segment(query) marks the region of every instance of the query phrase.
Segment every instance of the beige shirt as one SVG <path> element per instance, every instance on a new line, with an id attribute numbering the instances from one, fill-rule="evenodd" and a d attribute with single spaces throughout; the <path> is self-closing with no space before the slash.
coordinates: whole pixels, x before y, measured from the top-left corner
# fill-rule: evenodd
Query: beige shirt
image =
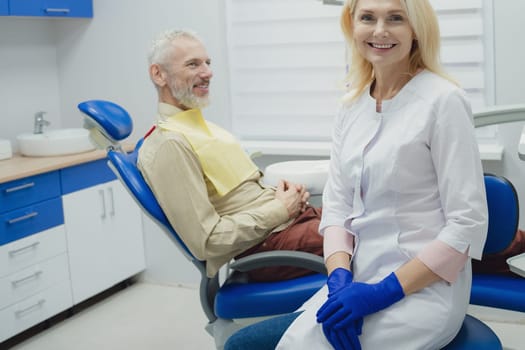
<path id="1" fill-rule="evenodd" d="M 214 276 L 220 267 L 242 252 L 263 241 L 270 233 L 283 230 L 290 224 L 287 211 L 283 203 L 275 198 L 275 189 L 261 184 L 262 173 L 257 171 L 248 179 L 224 196 L 219 196 L 213 186 L 204 174 L 198 158 L 183 135 L 172 131 L 165 131 L 157 127 L 145 140 L 139 152 L 138 167 L 153 192 L 171 224 L 182 240 L 197 259 L 206 261 L 208 277 Z M 161 103 L 159 107 L 159 120 L 163 120 L 167 117 L 181 111 L 173 106 Z"/>

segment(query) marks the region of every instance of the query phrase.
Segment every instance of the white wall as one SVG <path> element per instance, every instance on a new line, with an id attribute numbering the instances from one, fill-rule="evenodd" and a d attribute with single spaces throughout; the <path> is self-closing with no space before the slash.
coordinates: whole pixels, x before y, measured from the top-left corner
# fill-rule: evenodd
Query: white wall
<path id="1" fill-rule="evenodd" d="M 94 0 L 94 18 L 60 20 L 10 18 L 0 17 L 0 107 L 0 137 L 13 139 L 19 132 L 31 132 L 34 113 L 39 110 L 48 110 L 48 118 L 54 127 L 81 127 L 80 115 L 75 106 L 81 101 L 96 98 L 112 100 L 125 106 L 134 118 L 135 128 L 133 139 L 140 137 L 153 122 L 156 110 L 156 95 L 147 75 L 146 55 L 152 38 L 162 30 L 173 27 L 194 29 L 203 37 L 212 58 L 215 76 L 212 85 L 212 105 L 204 111 L 207 118 L 229 128 L 230 96 L 227 81 L 227 66 L 223 0 L 151 0 L 131 3 L 125 0 Z M 522 86 L 525 79 L 525 47 L 519 43 L 516 34 L 521 32 L 522 22 L 521 17 L 525 10 L 525 2 L 521 0 L 495 1 L 496 77 L 496 104 L 525 103 Z M 159 234 L 155 226 L 146 222 L 146 250 L 149 269 L 144 276 L 149 280 L 166 283 L 197 283 L 197 273 L 182 257 L 167 238 Z M 516 145 L 521 128 L 509 125 L 500 129 L 500 140 L 507 147 L 503 162 L 484 162 L 486 170 L 502 174 L 510 178 L 521 193 L 525 193 L 523 164 L 516 157 Z M 262 164 L 269 164 L 272 157 L 257 160 Z M 525 218 L 525 205 L 522 205 L 522 218 Z"/>
<path id="2" fill-rule="evenodd" d="M 48 112 L 46 118 L 56 126 L 60 126 L 60 99 L 56 47 L 52 22 L 26 19 L 14 19 L 0 16 L 0 138 L 10 139 L 15 147 L 14 139 L 16 135 L 23 132 L 33 132 L 33 120 L 35 112 L 43 110 Z"/>

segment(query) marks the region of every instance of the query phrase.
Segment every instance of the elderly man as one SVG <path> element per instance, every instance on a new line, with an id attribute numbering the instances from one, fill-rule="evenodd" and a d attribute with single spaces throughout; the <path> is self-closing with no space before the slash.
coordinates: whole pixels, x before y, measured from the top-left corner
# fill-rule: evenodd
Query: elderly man
<path id="1" fill-rule="evenodd" d="M 161 35 L 154 43 L 149 56 L 149 73 L 158 93 L 158 119 L 154 128 L 147 136 L 139 152 L 138 166 L 159 202 L 170 222 L 192 253 L 200 260 L 206 260 L 208 277 L 214 276 L 223 265 L 232 259 L 263 251 L 276 250 L 299 250 L 322 255 L 322 238 L 318 232 L 321 211 L 308 205 L 309 194 L 302 185 L 282 180 L 275 189 L 261 183 L 262 174 L 230 133 L 203 118 L 201 108 L 208 106 L 210 83 L 213 75 L 210 65 L 211 61 L 201 40 L 192 32 L 172 30 Z M 270 267 L 251 271 L 250 279 L 261 281 L 287 279 L 307 274 L 311 271 L 293 267 Z"/>

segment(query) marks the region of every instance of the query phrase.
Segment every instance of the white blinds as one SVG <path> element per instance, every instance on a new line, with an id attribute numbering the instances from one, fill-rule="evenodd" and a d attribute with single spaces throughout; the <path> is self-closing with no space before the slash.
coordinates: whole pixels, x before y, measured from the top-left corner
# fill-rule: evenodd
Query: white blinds
<path id="1" fill-rule="evenodd" d="M 345 47 L 339 24 L 340 6 L 324 5 L 319 0 L 226 0 L 227 24 L 232 104 L 232 122 L 234 134 L 245 140 L 295 140 L 326 141 L 330 139 L 331 125 L 336 107 L 342 93 L 341 82 L 345 74 Z M 442 36 L 442 60 L 448 72 L 458 80 L 467 91 L 475 109 L 488 104 L 492 99 L 486 87 L 492 73 L 486 68 L 493 65 L 485 60 L 492 47 L 492 36 L 487 34 L 487 10 L 483 0 L 435 0 L 431 1 L 438 14 Z"/>

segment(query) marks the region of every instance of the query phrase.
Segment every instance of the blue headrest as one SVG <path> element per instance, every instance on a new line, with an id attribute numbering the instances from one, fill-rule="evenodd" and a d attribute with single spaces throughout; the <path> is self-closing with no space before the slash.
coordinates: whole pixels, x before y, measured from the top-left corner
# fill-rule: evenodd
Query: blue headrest
<path id="1" fill-rule="evenodd" d="M 83 102 L 78 105 L 78 108 L 98 126 L 103 129 L 104 134 L 105 134 L 115 141 L 119 141 L 124 139 L 130 135 L 133 129 L 132 119 L 126 110 L 113 102 L 101 100 L 92 100 Z"/>
<path id="2" fill-rule="evenodd" d="M 136 200 L 146 213 L 169 231 L 172 236 L 189 256 L 193 259 L 195 259 L 189 250 L 172 227 L 156 199 L 153 193 L 145 181 L 136 165 L 139 149 L 144 139 L 140 139 L 133 152 L 127 154 L 116 151 L 108 151 L 108 157 L 113 166 L 117 171 L 120 178 Z"/>
<path id="3" fill-rule="evenodd" d="M 518 228 L 519 214 L 519 202 L 517 194 L 512 183 L 503 177 L 488 174 L 484 176 L 485 181 L 489 218 L 487 239 L 484 249 L 484 254 L 488 254 L 499 253 L 509 246 L 514 238 Z"/>

